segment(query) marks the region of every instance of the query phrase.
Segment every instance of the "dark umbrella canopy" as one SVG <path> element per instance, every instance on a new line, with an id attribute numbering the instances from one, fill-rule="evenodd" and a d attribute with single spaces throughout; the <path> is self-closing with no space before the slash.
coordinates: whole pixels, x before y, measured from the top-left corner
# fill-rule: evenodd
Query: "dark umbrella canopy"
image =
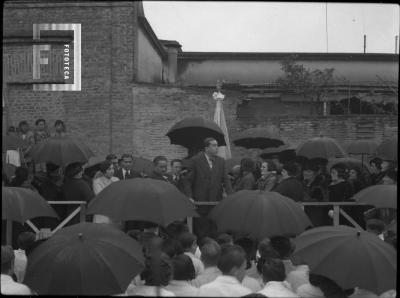
<path id="1" fill-rule="evenodd" d="M 32 157 L 35 162 L 50 162 L 57 165 L 65 166 L 71 163 L 76 162 L 86 163 L 94 154 L 85 144 L 77 140 L 70 138 L 65 137 L 63 138 L 47 138 L 44 142 L 37 144 L 32 148 L 31 153 Z"/>
<path id="2" fill-rule="evenodd" d="M 108 216 L 116 220 L 126 221 L 127 220 L 141 220 L 151 222 L 165 226 L 176 220 L 181 220 L 188 216 L 196 216 L 195 205 L 173 185 L 167 182 L 148 178 L 136 178 L 117 182 L 110 185 L 98 194 L 90 203 L 87 212 L 89 214 L 100 214 Z"/>
<path id="3" fill-rule="evenodd" d="M 225 199 L 211 211 L 210 217 L 215 220 L 219 230 L 224 231 L 233 231 L 246 232 L 251 236 L 260 239 L 277 235 L 286 235 L 291 236 L 300 234 L 308 227 L 312 225 L 308 217 L 299 204 L 290 199 L 275 192 L 267 192 L 243 190 L 230 195 Z"/>
<path id="4" fill-rule="evenodd" d="M 26 272 L 24 283 L 40 295 L 111 295 L 124 293 L 128 286 L 135 276 L 144 269 L 144 260 L 141 247 L 136 241 L 111 225 L 92 223 L 81 223 L 61 229 L 50 238 L 40 245 L 31 253 Z"/>
<path id="5" fill-rule="evenodd" d="M 233 139 L 233 143 L 237 146 L 241 146 L 247 148 L 256 148 L 263 149 L 271 147 L 277 147 L 285 144 L 280 138 L 279 133 L 279 129 L 273 125 L 266 127 L 259 127 L 247 129 L 243 131 L 236 135 Z"/>
<path id="6" fill-rule="evenodd" d="M 16 150 L 19 148 L 25 148 L 29 146 L 28 142 L 25 141 L 20 138 L 12 136 L 7 136 L 7 135 L 2 137 L 2 151 L 12 150 Z"/>
<path id="7" fill-rule="evenodd" d="M 2 187 L 2 219 L 7 220 L 19 221 L 22 225 L 26 221 L 33 218 L 38 217 L 53 217 L 58 218 L 58 217 L 54 210 L 48 203 L 45 199 L 41 197 L 38 193 L 26 188 L 16 187 Z"/>
<path id="8" fill-rule="evenodd" d="M 361 171 L 366 171 L 370 174 L 370 168 L 368 164 L 367 163 L 355 158 L 347 157 L 343 157 L 345 158 L 332 158 L 328 160 L 327 168 L 328 172 L 334 165 L 343 165 L 347 167 L 348 168 L 353 168 L 353 167 L 357 168 Z"/>
<path id="9" fill-rule="evenodd" d="M 296 248 L 292 258 L 295 263 L 307 264 L 313 273 L 328 277 L 333 280 L 344 289 L 348 289 L 356 287 L 369 290 L 379 294 L 385 291 L 396 288 L 397 254 L 395 249 L 375 235 L 365 231 L 359 231 L 354 228 L 346 226 L 327 226 L 323 227 L 318 227 L 307 231 L 297 237 L 294 242 Z"/>
<path id="10" fill-rule="evenodd" d="M 308 140 L 299 145 L 295 153 L 299 156 L 303 156 L 309 159 L 316 158 L 321 158 L 325 159 L 346 157 L 347 155 L 343 149 L 334 139 L 326 137 L 317 137 Z"/>
<path id="11" fill-rule="evenodd" d="M 285 144 L 275 148 L 270 148 L 264 149 L 260 155 L 259 156 L 263 159 L 269 159 L 273 157 L 274 156 L 278 155 L 281 160 L 294 160 L 296 157 L 296 149 L 291 147 L 289 144 Z"/>
<path id="12" fill-rule="evenodd" d="M 378 208 L 397 208 L 397 185 L 373 185 L 361 190 L 352 197 L 356 202 L 370 204 L 368 205 L 373 205 Z"/>
<path id="13" fill-rule="evenodd" d="M 374 154 L 378 146 L 378 145 L 375 141 L 371 140 L 354 140 L 349 142 L 344 146 L 348 154 L 360 154 L 370 155 Z"/>
<path id="14" fill-rule="evenodd" d="M 397 137 L 393 137 L 395 138 L 388 139 L 383 141 L 378 147 L 376 151 L 376 155 L 384 160 L 397 161 L 398 149 L 398 141 Z"/>
<path id="15" fill-rule="evenodd" d="M 224 134 L 220 128 L 215 122 L 198 117 L 191 118 L 186 118 L 178 122 L 170 129 L 166 135 L 168 136 L 172 144 L 180 145 L 185 147 L 189 149 L 194 148 L 201 148 L 202 143 L 205 138 L 210 137 L 215 138 L 217 141 L 219 146 L 225 146 L 226 144 Z"/>

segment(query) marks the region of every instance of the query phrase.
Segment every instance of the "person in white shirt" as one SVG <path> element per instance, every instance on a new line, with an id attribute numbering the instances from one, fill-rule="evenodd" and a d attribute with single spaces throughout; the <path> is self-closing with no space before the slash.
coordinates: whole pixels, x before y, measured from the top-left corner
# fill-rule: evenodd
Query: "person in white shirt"
<path id="1" fill-rule="evenodd" d="M 221 271 L 222 275 L 218 276 L 215 280 L 209 283 L 205 284 L 199 288 L 199 296 L 238 297 L 250 294 L 252 291 L 241 284 L 245 276 L 246 270 L 246 256 L 244 251 L 239 245 L 225 245 L 221 247 L 221 255 L 218 263 L 218 267 Z"/>
<path id="2" fill-rule="evenodd" d="M 166 254 L 162 253 L 153 255 L 149 258 L 146 259 L 144 271 L 141 273 L 141 277 L 145 282 L 145 284 L 137 286 L 132 283 L 129 285 L 125 293 L 130 296 L 154 296 L 169 297 L 173 297 L 176 295 L 170 291 L 166 290 L 165 288 L 169 283 L 172 278 L 173 271 L 171 261 L 169 257 Z"/>
<path id="3" fill-rule="evenodd" d="M 28 249 L 35 243 L 36 237 L 35 233 L 31 232 L 23 232 L 17 237 L 17 242 L 19 249 L 15 250 L 14 251 L 14 258 L 15 256 L 14 265 L 14 272 L 17 278 L 18 283 L 19 282 L 23 282 L 27 265 L 27 262 L 26 249 Z"/>
<path id="4" fill-rule="evenodd" d="M 173 293 L 177 296 L 193 297 L 198 295 L 198 288 L 191 285 L 189 281 L 195 278 L 195 272 L 193 264 L 190 257 L 184 254 L 176 255 L 172 260 L 173 270 L 173 279 L 165 289 Z"/>
<path id="5" fill-rule="evenodd" d="M 12 277 L 14 270 L 14 262 L 15 258 L 13 249 L 9 246 L 1 246 L 1 283 L 0 281 L 1 288 L 1 295 L 31 295 L 34 293 L 27 286 L 21 283 L 15 282 Z"/>
<path id="6" fill-rule="evenodd" d="M 287 274 L 286 281 L 291 285 L 292 289 L 296 292 L 297 290 L 301 285 L 309 283 L 309 269 L 308 265 L 302 264 L 304 265 L 298 265 L 295 270 L 292 271 Z"/>
<path id="7" fill-rule="evenodd" d="M 264 262 L 262 271 L 263 273 L 263 279 L 265 284 L 264 288 L 260 291 L 258 293 L 262 294 L 268 297 L 301 297 L 293 292 L 290 284 L 285 281 L 286 276 L 285 272 L 285 268 L 283 262 L 279 259 L 269 259 Z"/>
<path id="8" fill-rule="evenodd" d="M 347 296 L 345 292 L 341 287 L 337 285 L 337 283 L 330 279 L 324 276 L 313 274 L 311 271 L 309 274 L 309 283 L 301 285 L 297 290 L 298 295 L 303 298 L 318 297 L 318 298 L 330 296 L 328 297 L 345 297 Z"/>
<path id="9" fill-rule="evenodd" d="M 247 270 L 251 268 L 252 264 L 251 262 L 255 257 L 255 244 L 253 240 L 249 238 L 245 237 L 236 240 L 235 243 L 236 244 L 242 247 L 246 254 L 246 260 L 247 258 L 246 267 L 246 274 L 242 282 L 242 284 L 248 288 L 253 292 L 257 292 L 262 289 L 262 283 L 261 283 L 255 278 L 251 277 L 247 275 Z"/>
<path id="10" fill-rule="evenodd" d="M 204 265 L 204 271 L 191 281 L 191 284 L 196 287 L 199 287 L 203 285 L 211 282 L 215 280 L 218 276 L 222 274 L 220 270 L 218 269 L 217 265 L 220 257 L 221 251 L 220 245 L 213 239 L 209 239 L 206 243 L 201 246 L 201 260 Z"/>
<path id="11" fill-rule="evenodd" d="M 100 171 L 101 175 L 93 180 L 93 191 L 95 195 L 97 195 L 104 189 L 109 185 L 114 182 L 119 181 L 118 177 L 114 177 L 114 166 L 111 161 L 106 160 L 100 164 Z M 93 222 L 98 223 L 112 223 L 116 224 L 113 220 L 108 217 L 109 216 L 99 214 L 95 214 L 93 217 Z"/>
<path id="12" fill-rule="evenodd" d="M 178 240 L 180 243 L 184 252 L 184 254 L 188 255 L 191 259 L 193 263 L 195 270 L 195 275 L 196 277 L 204 271 L 204 266 L 201 260 L 198 259 L 195 255 L 195 254 L 197 247 L 197 237 L 193 234 L 189 232 L 183 232 L 178 236 Z"/>

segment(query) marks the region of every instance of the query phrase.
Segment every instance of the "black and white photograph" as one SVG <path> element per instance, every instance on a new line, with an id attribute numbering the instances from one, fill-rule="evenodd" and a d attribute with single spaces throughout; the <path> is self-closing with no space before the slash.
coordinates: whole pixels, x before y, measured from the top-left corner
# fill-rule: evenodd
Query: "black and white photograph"
<path id="1" fill-rule="evenodd" d="M 398 106 L 400 6 L 393 2 L 173 1 L 7 0 L 3 2 L 2 167 L 1 295 L 52 296 L 224 297 L 371 298 L 397 298 L 397 230 Z"/>

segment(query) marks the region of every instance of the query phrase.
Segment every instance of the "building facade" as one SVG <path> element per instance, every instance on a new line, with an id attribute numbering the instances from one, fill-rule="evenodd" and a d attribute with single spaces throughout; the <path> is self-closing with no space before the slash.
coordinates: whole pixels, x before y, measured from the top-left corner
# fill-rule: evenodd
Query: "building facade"
<path id="1" fill-rule="evenodd" d="M 35 119 L 45 118 L 51 131 L 56 119 L 66 122 L 68 134 L 84 141 L 98 155 L 105 155 L 111 152 L 118 154 L 129 152 L 149 159 L 161 154 L 171 158 L 183 158 L 187 153 L 185 148 L 170 144 L 165 134 L 174 123 L 186 117 L 199 116 L 209 119 L 213 118 L 215 103 L 212 97 L 217 80 L 224 80 L 223 92 L 226 96 L 224 107 L 228 127 L 231 136 L 248 127 L 276 124 L 280 129 L 282 138 L 293 146 L 310 137 L 321 134 L 336 138 L 341 142 L 357 138 L 372 138 L 377 141 L 397 135 L 397 113 L 352 113 L 351 109 L 346 113 L 332 115 L 328 110 L 337 102 L 362 98 L 366 101 L 377 100 L 397 106 L 398 55 L 384 54 L 299 54 L 298 61 L 310 68 L 334 67 L 338 77 L 343 78 L 332 90 L 325 100 L 326 113 L 316 115 L 312 110 L 315 104 L 278 88 L 273 83 L 282 74 L 279 62 L 291 53 L 198 53 L 182 52 L 179 42 L 158 39 L 144 15 L 142 3 L 138 1 L 76 1 L 10 1 L 5 3 L 3 15 L 3 127 L 18 125 L 19 121 L 27 120 L 33 128 Z M 76 46 L 72 32 L 50 31 L 43 32 L 39 39 L 34 39 L 33 24 L 81 24 L 81 91 L 34 91 L 33 84 L 63 83 L 63 48 Z M 43 51 L 40 58 L 47 58 L 48 63 L 40 66 L 40 79 L 34 79 L 33 45 L 50 45 L 52 51 Z M 233 156 L 258 155 L 257 150 L 246 150 L 232 146 Z"/>

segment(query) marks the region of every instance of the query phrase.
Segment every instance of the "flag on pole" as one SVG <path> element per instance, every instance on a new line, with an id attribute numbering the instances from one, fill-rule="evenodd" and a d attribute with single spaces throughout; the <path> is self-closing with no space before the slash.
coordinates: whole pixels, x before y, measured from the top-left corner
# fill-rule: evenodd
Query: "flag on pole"
<path id="1" fill-rule="evenodd" d="M 222 102 L 225 96 L 218 90 L 218 92 L 213 92 L 213 97 L 216 102 L 216 107 L 214 117 L 214 121 L 221 129 L 224 134 L 226 144 L 228 145 L 224 146 L 220 146 L 218 150 L 218 156 L 223 157 L 221 158 L 227 159 L 231 158 L 231 153 L 229 139 L 228 131 L 224 114 Z"/>

